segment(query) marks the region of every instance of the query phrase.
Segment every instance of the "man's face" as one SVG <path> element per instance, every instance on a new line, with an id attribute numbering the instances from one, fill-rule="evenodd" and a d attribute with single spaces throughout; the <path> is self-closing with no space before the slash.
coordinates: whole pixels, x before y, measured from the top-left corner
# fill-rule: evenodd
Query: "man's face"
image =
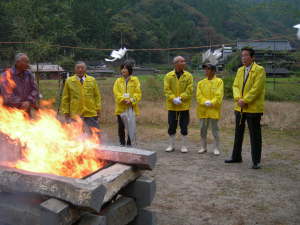
<path id="1" fill-rule="evenodd" d="M 252 64 L 253 60 L 253 57 L 251 57 L 250 52 L 246 50 L 244 50 L 243 52 L 242 50 L 241 59 L 244 66 L 248 66 Z"/>
<path id="2" fill-rule="evenodd" d="M 28 69 L 29 67 L 29 60 L 28 56 L 24 55 L 22 55 L 16 63 L 16 68 L 21 71 L 24 71 Z"/>
<path id="3" fill-rule="evenodd" d="M 183 71 L 185 69 L 186 63 L 185 59 L 182 57 L 180 57 L 177 61 L 175 65 L 175 70 L 178 71 Z"/>
<path id="4" fill-rule="evenodd" d="M 83 76 L 85 74 L 86 70 L 86 66 L 83 64 L 79 64 L 75 66 L 75 73 L 80 76 Z"/>

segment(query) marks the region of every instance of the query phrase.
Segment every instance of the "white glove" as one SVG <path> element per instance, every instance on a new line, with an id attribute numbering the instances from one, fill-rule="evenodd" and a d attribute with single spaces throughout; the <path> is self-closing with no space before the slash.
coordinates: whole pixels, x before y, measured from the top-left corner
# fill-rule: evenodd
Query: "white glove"
<path id="1" fill-rule="evenodd" d="M 182 104 L 181 98 L 179 97 L 173 99 L 173 103 L 176 105 L 178 105 Z"/>
<path id="2" fill-rule="evenodd" d="M 125 98 L 129 98 L 130 96 L 130 94 L 128 93 L 124 93 L 123 96 Z"/>
<path id="3" fill-rule="evenodd" d="M 204 101 L 206 102 L 204 103 L 206 107 L 211 107 L 212 105 L 211 101 L 207 100 L 208 101 Z"/>

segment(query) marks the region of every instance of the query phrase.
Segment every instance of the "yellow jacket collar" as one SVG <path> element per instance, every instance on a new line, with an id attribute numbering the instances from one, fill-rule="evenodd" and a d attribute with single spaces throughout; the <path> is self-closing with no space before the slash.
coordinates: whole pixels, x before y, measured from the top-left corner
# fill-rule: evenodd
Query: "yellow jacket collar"
<path id="1" fill-rule="evenodd" d="M 254 71 L 255 70 L 257 66 L 256 62 L 253 62 L 251 69 L 249 72 Z M 244 71 L 246 68 L 246 66 L 241 67 L 243 68 Z"/>
<path id="2" fill-rule="evenodd" d="M 217 78 L 215 74 L 211 80 L 213 80 Z M 207 76 L 205 79 L 204 77 L 204 80 L 208 80 Z"/>
<path id="3" fill-rule="evenodd" d="M 176 72 L 177 71 L 173 70 L 171 75 L 176 77 Z M 181 76 L 182 76 L 186 75 L 187 71 L 183 70 L 183 72 Z"/>
<path id="4" fill-rule="evenodd" d="M 129 81 L 132 79 L 132 75 L 131 74 L 128 78 L 128 82 Z M 125 81 L 126 80 L 124 76 L 121 76 L 121 79 Z"/>

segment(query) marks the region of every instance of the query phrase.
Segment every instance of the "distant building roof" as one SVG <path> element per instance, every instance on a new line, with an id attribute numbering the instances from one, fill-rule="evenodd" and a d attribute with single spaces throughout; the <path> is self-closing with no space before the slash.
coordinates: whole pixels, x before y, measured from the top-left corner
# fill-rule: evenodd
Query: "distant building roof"
<path id="1" fill-rule="evenodd" d="M 288 69 L 284 68 L 273 68 L 267 67 L 266 69 L 266 73 L 269 74 L 290 74 L 290 71 Z"/>
<path id="2" fill-rule="evenodd" d="M 38 72 L 36 71 L 41 72 L 64 72 L 64 70 L 61 66 L 57 65 L 41 64 L 37 64 L 39 65 L 33 64 L 35 65 L 30 65 L 31 71 L 34 72 Z"/>
<path id="3" fill-rule="evenodd" d="M 291 51 L 292 49 L 292 48 L 289 41 L 285 40 L 269 40 L 267 41 L 259 41 L 255 42 L 247 41 L 238 41 L 237 44 L 237 48 L 240 49 L 247 46 L 250 47 L 254 48 L 254 50 L 263 50 L 282 51 Z"/>
<path id="4" fill-rule="evenodd" d="M 104 68 L 102 69 L 89 69 L 88 68 L 87 73 L 100 73 L 98 74 L 103 73 L 115 73 L 115 71 L 111 69 L 107 68 L 108 69 Z"/>

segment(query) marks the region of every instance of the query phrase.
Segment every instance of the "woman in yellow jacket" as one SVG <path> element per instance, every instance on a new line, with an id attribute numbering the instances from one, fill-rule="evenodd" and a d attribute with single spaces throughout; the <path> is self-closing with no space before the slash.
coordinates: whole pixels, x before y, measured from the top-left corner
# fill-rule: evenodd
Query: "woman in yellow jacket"
<path id="1" fill-rule="evenodd" d="M 128 134 L 127 143 L 125 137 L 125 125 L 122 119 L 121 115 L 129 109 L 133 109 L 134 115 L 139 115 L 138 103 L 141 99 L 142 96 L 139 79 L 135 76 L 132 76 L 133 69 L 131 63 L 125 61 L 120 67 L 122 76 L 115 81 L 114 85 L 113 90 L 115 101 L 115 114 L 117 115 L 118 127 L 118 132 L 120 144 L 122 146 L 126 146 L 124 145 L 130 146 L 133 144 L 131 139 L 129 133 Z M 135 129 L 134 132 L 135 134 Z"/>
<path id="2" fill-rule="evenodd" d="M 219 155 L 220 153 L 219 133 L 218 122 L 220 118 L 221 106 L 223 98 L 224 92 L 224 87 L 222 79 L 216 77 L 215 75 L 216 67 L 211 64 L 204 64 L 203 68 L 205 71 L 206 78 L 198 82 L 197 91 L 197 104 L 198 102 L 197 111 L 197 115 L 200 120 L 201 147 L 198 153 L 202 154 L 203 153 L 207 152 L 207 131 L 209 126 L 211 126 L 212 133 L 214 137 L 214 155 Z"/>

